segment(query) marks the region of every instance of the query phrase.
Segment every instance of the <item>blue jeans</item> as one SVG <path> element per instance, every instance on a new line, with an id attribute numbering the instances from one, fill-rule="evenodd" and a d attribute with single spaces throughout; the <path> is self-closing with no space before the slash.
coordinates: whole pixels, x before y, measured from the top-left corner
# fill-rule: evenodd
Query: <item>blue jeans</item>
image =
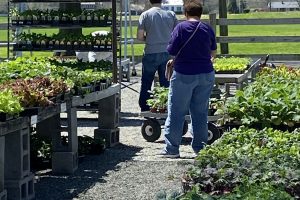
<path id="1" fill-rule="evenodd" d="M 214 71 L 210 73 L 206 73 L 194 75 L 185 75 L 174 71 L 170 81 L 170 85 L 168 97 L 168 116 L 165 123 L 165 133 L 166 151 L 171 154 L 178 154 L 182 138 L 183 126 L 185 119 L 186 114 L 190 113 L 191 117 L 192 135 L 193 133 L 192 146 L 193 150 L 197 153 L 203 148 L 205 143 L 207 143 L 208 135 L 208 129 L 207 122 L 209 99 L 212 89 L 214 85 L 215 75 Z"/>
<path id="2" fill-rule="evenodd" d="M 164 52 L 160 53 L 146 54 L 143 56 L 142 63 L 142 70 L 141 87 L 140 91 L 139 104 L 142 112 L 143 111 L 147 111 L 150 109 L 146 102 L 150 97 L 150 93 L 148 91 L 152 90 L 151 89 L 154 78 L 156 71 L 158 71 L 159 79 L 160 86 L 165 87 L 169 87 L 169 83 L 165 77 L 165 68 L 166 64 L 170 57 L 168 53 L 167 52 Z"/>

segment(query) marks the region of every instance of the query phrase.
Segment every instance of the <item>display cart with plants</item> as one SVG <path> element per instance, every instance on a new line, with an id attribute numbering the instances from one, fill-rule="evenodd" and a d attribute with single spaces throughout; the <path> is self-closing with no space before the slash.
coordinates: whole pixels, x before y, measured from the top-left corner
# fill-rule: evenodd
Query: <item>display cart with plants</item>
<path id="1" fill-rule="evenodd" d="M 261 63 L 261 59 L 257 60 L 251 64 L 251 60 L 248 58 L 231 57 L 227 58 L 223 57 L 224 58 L 217 58 L 215 61 L 215 71 L 216 69 L 215 82 L 216 84 L 213 90 L 211 95 L 209 108 L 208 119 L 208 144 L 210 144 L 214 141 L 220 137 L 223 131 L 223 127 L 219 126 L 217 123 L 217 121 L 224 116 L 219 115 L 215 115 L 216 108 L 220 104 L 224 104 L 225 98 L 231 94 L 237 89 L 244 87 L 248 82 L 253 80 Z M 154 88 L 152 98 L 148 100 L 148 104 L 151 108 L 150 111 L 142 112 L 140 114 L 141 117 L 145 118 L 141 128 L 142 135 L 146 141 L 153 142 L 157 140 L 161 135 L 161 127 L 164 123 L 167 117 L 167 108 L 168 89 L 166 88 L 156 87 L 158 88 Z M 186 119 L 183 126 L 183 135 L 185 135 L 188 130 L 188 124 L 190 121 L 190 115 L 186 115 Z"/>
<path id="2" fill-rule="evenodd" d="M 19 95 L 22 106 L 15 106 L 19 109 L 15 117 L 19 119 L 28 119 L 26 127 L 28 137 L 26 145 L 16 143 L 26 154 L 26 159 L 21 158 L 23 165 L 19 163 L 13 163 L 18 168 L 25 169 L 30 172 L 30 162 L 29 153 L 30 147 L 29 136 L 33 129 L 37 133 L 52 139 L 52 169 L 55 174 L 71 174 L 77 169 L 78 163 L 77 107 L 81 105 L 94 102 L 99 102 L 99 127 L 95 132 L 95 138 L 104 139 L 108 142 L 107 146 L 113 146 L 119 142 L 119 135 L 118 122 L 119 117 L 120 85 L 118 84 L 117 55 L 116 10 L 116 1 L 98 1 L 111 3 L 112 9 L 103 9 L 92 11 L 83 11 L 79 13 L 74 13 L 57 10 L 28 10 L 20 13 L 16 12 L 11 19 L 10 28 L 16 29 L 20 27 L 41 28 L 58 28 L 62 29 L 88 27 L 98 27 L 111 26 L 112 32 L 107 35 L 56 34 L 51 36 L 32 33 L 17 33 L 13 51 L 83 51 L 112 52 L 113 60 L 110 64 L 110 72 L 99 68 L 99 62 L 91 63 L 83 63 L 77 60 L 58 60 L 31 58 L 19 58 L 5 63 L 11 71 L 6 73 L 7 77 L 1 75 L 1 89 L 7 93 L 13 93 L 8 88 L 13 88 L 14 95 Z M 0 170 L 0 193 L 6 200 L 6 190 L 8 198 L 17 199 L 34 199 L 33 175 L 29 173 L 16 178 L 8 166 L 6 171 Z M 18 151 L 3 144 L 0 159 L 1 163 L 11 163 L 7 161 L 8 157 L 7 152 L 14 152 Z M 43 3 L 47 1 L 31 0 L 13 0 L 8 3 L 8 7 L 22 3 Z M 8 111 L 2 110 L 4 114 L 3 126 L 9 126 L 10 121 Z M 60 115 L 63 111 L 67 113 L 67 126 L 62 126 Z M 80 3 L 80 1 L 65 0 L 61 1 L 50 0 L 46 3 Z M 1 131 L 1 143 L 11 143 L 10 139 L 3 139 Z M 25 132 L 23 131 L 20 137 L 25 140 Z M 107 63 L 101 63 L 100 66 L 107 65 Z M 5 138 L 9 138 L 9 134 L 5 134 Z M 106 115 L 102 113 L 114 113 Z M 13 195 L 20 194 L 18 197 Z"/>
<path id="3" fill-rule="evenodd" d="M 140 113 L 141 117 L 145 118 L 141 128 L 142 135 L 146 141 L 150 142 L 154 142 L 161 137 L 161 127 L 164 123 L 167 117 L 167 108 L 168 88 L 158 87 L 154 87 L 152 98 L 147 101 L 147 104 L 151 107 L 150 111 L 145 111 Z M 220 137 L 222 131 L 215 123 L 221 116 L 214 116 L 215 109 L 213 108 L 222 101 L 220 90 L 215 88 L 211 97 L 210 102 L 210 106 L 208 120 L 208 143 L 211 143 Z M 190 115 L 186 115 L 185 120 L 183 127 L 182 135 L 186 134 L 188 130 L 188 124 L 190 121 Z"/>
<path id="4" fill-rule="evenodd" d="M 1 153 L 4 169 L 4 187 L 7 191 L 7 198 L 12 199 L 30 199 L 34 198 L 34 191 L 33 187 L 34 177 L 30 169 L 30 136 L 31 128 L 30 123 L 35 120 L 36 121 L 45 119 L 57 113 L 61 112 L 60 95 L 67 92 L 67 85 L 60 80 L 55 80 L 48 77 L 42 77 L 42 69 L 46 69 L 44 65 L 39 65 L 40 69 L 32 63 L 29 65 L 20 65 L 21 58 L 14 61 L 0 63 L 0 94 L 1 102 L 0 107 L 1 133 L 4 133 L 4 139 L 1 139 L 4 146 L 0 149 L 5 153 Z"/>

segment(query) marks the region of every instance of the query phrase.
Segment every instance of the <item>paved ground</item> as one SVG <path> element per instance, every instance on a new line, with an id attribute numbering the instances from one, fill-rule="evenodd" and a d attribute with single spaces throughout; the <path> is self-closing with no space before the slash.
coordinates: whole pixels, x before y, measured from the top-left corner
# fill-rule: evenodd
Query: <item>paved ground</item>
<path id="1" fill-rule="evenodd" d="M 143 120 L 139 115 L 138 96 L 139 94 L 128 88 L 123 86 L 121 96 L 120 144 L 112 148 L 106 150 L 103 154 L 96 156 L 87 156 L 80 162 L 79 167 L 75 174 L 70 176 L 55 176 L 51 174 L 51 170 L 40 172 L 39 180 L 35 185 L 36 199 L 46 200 L 51 199 L 59 200 L 66 199 L 129 200 L 149 200 L 156 199 L 156 195 L 165 191 L 168 195 L 174 192 L 181 192 L 181 187 L 180 176 L 193 164 L 192 151 L 191 146 L 189 145 L 191 138 L 189 134 L 184 137 L 181 149 L 181 159 L 166 159 L 162 158 L 157 155 L 164 146 L 163 136 L 157 141 L 153 143 L 146 142 L 141 135 L 141 127 Z M 97 125 L 97 114 L 88 112 L 79 112 L 78 116 L 83 119 L 78 119 L 78 133 L 93 136 L 93 131 Z M 140 76 L 132 77 L 130 82 L 123 83 L 138 91 L 140 87 Z M 140 65 L 137 65 L 137 69 L 139 73 Z"/>

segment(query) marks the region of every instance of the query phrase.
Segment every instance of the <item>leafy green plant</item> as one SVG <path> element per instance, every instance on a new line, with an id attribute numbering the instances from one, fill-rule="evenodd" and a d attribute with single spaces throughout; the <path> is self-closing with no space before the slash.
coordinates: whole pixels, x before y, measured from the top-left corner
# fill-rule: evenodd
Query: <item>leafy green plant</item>
<path id="1" fill-rule="evenodd" d="M 167 103 L 168 99 L 168 93 L 169 89 L 168 88 L 160 87 L 154 87 L 152 94 L 152 98 L 148 100 L 147 99 L 147 104 L 151 107 L 151 111 L 154 112 L 166 112 Z"/>
<path id="2" fill-rule="evenodd" d="M 151 112 L 166 112 L 167 108 L 168 98 L 169 88 L 160 87 L 156 86 L 158 87 L 154 87 L 153 91 L 151 91 L 152 94 L 150 99 L 147 100 L 147 106 L 148 104 L 151 108 Z M 209 109 L 214 112 L 219 108 L 224 106 L 225 100 L 225 96 L 223 95 L 222 94 L 220 98 L 210 98 Z M 212 115 L 215 113 L 211 113 Z"/>
<path id="3" fill-rule="evenodd" d="M 52 156 L 52 149 L 51 140 L 45 138 L 36 133 L 34 133 L 30 135 L 30 154 L 31 166 L 36 169 L 39 169 L 47 163 L 49 165 L 45 167 L 51 167 L 50 163 Z"/>
<path id="4" fill-rule="evenodd" d="M 220 57 L 222 58 L 217 58 L 214 60 L 214 64 L 213 64 L 216 71 L 216 72 L 231 71 L 239 71 L 241 72 L 248 68 L 251 62 L 251 59 L 249 58 L 231 57 Z"/>
<path id="5" fill-rule="evenodd" d="M 85 23 L 88 21 L 92 21 L 97 24 L 97 22 L 102 22 L 100 21 L 108 20 L 109 18 L 112 14 L 112 9 L 106 9 L 88 10 L 84 10 L 81 12 L 76 12 L 61 10 L 62 9 L 54 10 L 39 10 L 41 9 L 31 10 L 29 9 L 22 12 L 18 12 L 17 10 L 13 9 L 10 12 L 12 15 L 13 24 L 15 22 L 19 24 L 26 25 L 37 24 L 41 25 L 46 24 L 52 24 L 53 22 L 62 23 L 71 23 L 78 22 Z"/>
<path id="6" fill-rule="evenodd" d="M 274 187 L 274 186 L 268 183 L 263 183 L 261 184 L 253 184 L 244 186 L 240 186 L 234 189 L 235 190 L 231 193 L 222 195 L 215 195 L 203 193 L 196 186 L 190 191 L 182 197 L 177 199 L 184 200 L 190 200 L 194 199 L 201 200 L 208 200 L 206 199 L 215 200 L 247 200 L 262 199 L 283 200 L 293 200 L 294 198 L 289 194 L 281 188 Z"/>
<path id="7" fill-rule="evenodd" d="M 259 74 L 254 83 L 250 84 L 241 91 L 237 91 L 234 97 L 227 99 L 225 106 L 223 110 L 223 114 L 228 114 L 233 121 L 239 120 L 244 124 L 249 126 L 260 124 L 261 127 L 266 127 L 282 125 L 289 127 L 294 127 L 300 123 L 300 69 L 290 69 L 284 66 L 282 66 L 275 69 L 263 69 Z"/>
<path id="8" fill-rule="evenodd" d="M 17 79 L 31 79 L 31 78 L 48 76 L 52 79 L 58 80 L 62 80 L 69 88 L 86 86 L 88 85 L 92 85 L 98 82 L 104 82 L 108 81 L 112 79 L 112 63 L 108 61 L 101 60 L 96 62 L 85 62 L 74 60 L 61 60 L 53 58 L 47 58 L 43 57 L 39 58 L 27 57 L 21 57 L 14 60 L 0 63 L 0 84 L 9 81 Z"/>
<path id="9" fill-rule="evenodd" d="M 195 161 L 195 166 L 187 172 L 187 176 L 186 181 L 194 185 L 197 189 L 193 189 L 196 194 L 205 194 L 218 197 L 230 194 L 238 196 L 243 194 L 247 190 L 250 192 L 246 195 L 256 195 L 260 188 L 260 195 L 274 194 L 288 196 L 283 192 L 278 191 L 285 191 L 295 197 L 300 195 L 300 173 L 299 168 L 300 164 L 299 160 L 300 144 L 300 130 L 296 130 L 292 133 L 275 130 L 270 128 L 261 130 L 249 129 L 244 126 L 239 129 L 234 129 L 230 132 L 224 134 L 221 138 L 211 145 L 204 148 L 206 149 L 201 150 Z"/>
<path id="10" fill-rule="evenodd" d="M 24 107 L 43 107 L 55 104 L 49 99 L 52 97 L 56 97 L 57 95 L 65 93 L 69 91 L 69 89 L 65 83 L 61 80 L 52 80 L 48 77 L 36 77 L 32 79 L 19 79 L 12 81 L 7 82 L 0 85 L 0 90 L 4 90 L 9 88 L 12 89 L 13 93 L 19 97 L 20 104 Z"/>
<path id="11" fill-rule="evenodd" d="M 20 98 L 19 96 L 15 96 L 12 90 L 8 88 L 6 89 L 4 89 L 0 90 L 0 113 L 5 113 L 13 115 L 18 114 L 22 111 L 23 111 L 23 109 L 20 103 Z"/>
<path id="12" fill-rule="evenodd" d="M 17 41 L 16 47 L 21 48 L 24 50 L 29 50 L 33 48 L 36 49 L 42 48 L 42 43 L 44 48 L 48 48 L 53 47 L 51 48 L 58 49 L 62 48 L 64 49 L 68 47 L 72 48 L 72 46 L 81 49 L 87 48 L 91 49 L 93 48 L 100 49 L 105 47 L 110 48 L 112 44 L 112 33 L 108 33 L 107 35 L 102 35 L 98 34 L 94 36 L 91 34 L 86 35 L 74 34 L 67 34 L 63 33 L 53 34 L 52 36 L 48 36 L 45 34 L 29 33 L 25 33 L 23 32 L 17 35 L 13 38 Z M 22 46 L 25 45 L 25 47 Z"/>
<path id="13" fill-rule="evenodd" d="M 79 155 L 92 155 L 99 154 L 103 152 L 105 148 L 105 141 L 101 139 L 95 139 L 89 136 L 85 135 L 81 136 L 78 136 L 78 151 Z"/>

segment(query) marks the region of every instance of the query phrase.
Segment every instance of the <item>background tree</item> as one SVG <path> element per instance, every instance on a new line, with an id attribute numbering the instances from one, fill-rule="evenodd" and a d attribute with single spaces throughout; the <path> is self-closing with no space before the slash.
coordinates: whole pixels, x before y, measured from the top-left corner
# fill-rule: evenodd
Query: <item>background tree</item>
<path id="1" fill-rule="evenodd" d="M 151 8 L 151 4 L 149 0 L 146 0 L 145 3 L 144 10 L 146 10 L 150 8 Z"/>
<path id="2" fill-rule="evenodd" d="M 244 13 L 247 8 L 247 2 L 245 0 L 241 0 L 240 3 L 240 12 Z"/>
<path id="3" fill-rule="evenodd" d="M 229 2 L 227 8 L 229 13 L 238 13 L 239 11 L 238 4 L 237 6 L 237 1 L 235 0 L 229 0 Z"/>

